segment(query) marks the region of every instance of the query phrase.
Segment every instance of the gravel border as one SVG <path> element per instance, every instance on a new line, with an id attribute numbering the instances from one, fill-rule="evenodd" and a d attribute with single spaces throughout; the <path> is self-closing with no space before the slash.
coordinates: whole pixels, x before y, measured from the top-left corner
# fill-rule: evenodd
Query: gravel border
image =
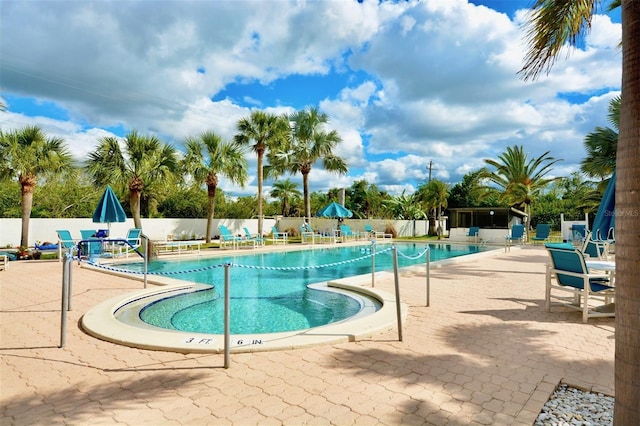
<path id="1" fill-rule="evenodd" d="M 560 384 L 543 407 L 534 424 L 536 426 L 590 425 L 613 425 L 614 397 L 603 394 L 586 391 L 564 384 Z"/>

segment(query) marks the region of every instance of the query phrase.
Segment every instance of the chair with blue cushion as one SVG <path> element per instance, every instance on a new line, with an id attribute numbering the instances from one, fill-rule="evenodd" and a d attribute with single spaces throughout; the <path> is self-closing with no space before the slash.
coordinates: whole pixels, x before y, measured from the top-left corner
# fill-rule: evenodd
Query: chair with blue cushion
<path id="1" fill-rule="evenodd" d="M 248 242 L 253 244 L 254 248 L 258 246 L 264 246 L 264 239 L 260 236 L 256 234 L 257 235 L 252 235 L 248 228 L 244 227 L 243 229 L 245 233 L 244 240 Z"/>
<path id="2" fill-rule="evenodd" d="M 141 241 L 141 237 L 142 229 L 138 228 L 129 229 L 125 238 L 128 244 L 126 244 L 125 251 L 127 258 L 129 253 L 136 250 L 142 245 Z"/>
<path id="3" fill-rule="evenodd" d="M 610 309 L 604 309 L 615 298 L 615 288 L 611 283 L 607 274 L 590 274 L 585 262 L 584 255 L 570 244 L 566 243 L 553 244 L 548 242 L 545 246 L 550 256 L 551 262 L 547 267 L 546 278 L 545 305 L 549 313 L 551 308 L 551 298 L 561 301 L 563 306 L 582 311 L 583 322 L 586 323 L 590 317 L 615 317 L 614 311 Z M 571 294 L 568 298 L 554 295 L 551 291 L 560 291 Z M 604 306 L 593 307 L 594 300 L 604 302 Z"/>
<path id="4" fill-rule="evenodd" d="M 342 242 L 344 242 L 350 239 L 351 240 L 357 240 L 360 238 L 360 234 L 356 232 L 352 231 L 352 230 L 349 225 L 342 224 L 344 225 L 340 225 L 340 235 Z"/>
<path id="5" fill-rule="evenodd" d="M 524 233 L 525 229 L 524 225 L 520 224 L 516 224 L 512 226 L 510 235 L 505 235 L 505 251 L 509 251 L 512 242 L 516 241 L 522 244 L 524 241 Z"/>
<path id="6" fill-rule="evenodd" d="M 56 230 L 58 238 L 58 259 L 61 260 L 64 253 L 69 253 L 72 255 L 75 253 L 77 240 L 73 239 L 71 233 L 67 230 Z"/>
<path id="7" fill-rule="evenodd" d="M 100 257 L 103 251 L 102 244 L 95 235 L 97 231 L 95 230 L 80 230 L 82 242 L 79 248 L 79 254 L 88 258 L 93 258 Z"/>
<path id="8" fill-rule="evenodd" d="M 474 242 L 477 243 L 478 242 L 479 234 L 479 227 L 470 227 L 467 236 L 467 240 L 470 240 L 468 239 L 473 238 Z"/>
<path id="9" fill-rule="evenodd" d="M 549 224 L 539 224 L 537 225 L 536 226 L 536 235 L 533 237 L 531 239 L 534 244 L 537 242 L 543 242 L 548 240 L 550 236 L 550 229 L 551 225 Z"/>
<path id="10" fill-rule="evenodd" d="M 232 248 L 235 249 L 241 241 L 242 237 L 237 236 L 231 233 L 229 229 L 224 225 L 220 225 L 218 226 L 220 233 L 220 248 L 224 248 L 226 245 L 231 244 Z"/>
<path id="11" fill-rule="evenodd" d="M 288 237 L 288 233 L 286 232 L 279 232 L 276 226 L 272 226 L 272 237 L 270 240 L 274 242 L 274 244 L 281 242 L 285 245 L 286 245 Z"/>
<path id="12" fill-rule="evenodd" d="M 593 259 L 608 260 L 609 246 L 608 241 L 602 240 L 592 240 L 592 234 L 588 233 L 581 247 L 581 251 L 586 255 Z"/>

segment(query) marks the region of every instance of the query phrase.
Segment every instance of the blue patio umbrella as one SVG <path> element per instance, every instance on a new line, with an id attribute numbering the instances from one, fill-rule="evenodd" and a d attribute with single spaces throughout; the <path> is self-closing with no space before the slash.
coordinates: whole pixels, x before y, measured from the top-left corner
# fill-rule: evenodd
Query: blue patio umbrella
<path id="1" fill-rule="evenodd" d="M 336 202 L 332 202 L 317 212 L 316 217 L 333 218 L 339 218 L 339 219 L 347 217 L 352 217 L 353 213 L 342 205 Z"/>
<path id="2" fill-rule="evenodd" d="M 600 204 L 592 228 L 592 240 L 607 240 L 615 226 L 615 197 L 616 175 L 615 170 L 611 177 Z"/>
<path id="3" fill-rule="evenodd" d="M 115 194 L 112 190 L 108 185 L 98 204 L 93 214 L 93 222 L 98 223 L 106 223 L 110 229 L 110 224 L 114 222 L 126 222 L 127 217 L 123 208 Z"/>

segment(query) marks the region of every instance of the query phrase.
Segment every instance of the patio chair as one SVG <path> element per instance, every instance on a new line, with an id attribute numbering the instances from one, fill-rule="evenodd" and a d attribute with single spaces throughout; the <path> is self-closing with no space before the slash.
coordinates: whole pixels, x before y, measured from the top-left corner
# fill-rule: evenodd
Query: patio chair
<path id="1" fill-rule="evenodd" d="M 511 234 L 505 236 L 505 251 L 509 251 L 512 242 L 514 241 L 518 242 L 522 244 L 524 241 L 524 233 L 525 227 L 521 224 L 512 225 Z"/>
<path id="2" fill-rule="evenodd" d="M 349 239 L 354 240 L 356 240 L 360 238 L 360 234 L 356 232 L 352 231 L 352 230 L 349 225 L 348 225 L 342 224 L 344 225 L 340 225 L 340 236 L 343 243 Z"/>
<path id="3" fill-rule="evenodd" d="M 220 248 L 222 249 L 226 245 L 230 243 L 233 249 L 237 248 L 238 245 L 242 239 L 242 237 L 237 236 L 231 233 L 229 229 L 224 225 L 220 225 L 218 226 L 220 233 Z"/>
<path id="4" fill-rule="evenodd" d="M 288 233 L 286 232 L 279 232 L 276 226 L 272 226 L 272 237 L 270 240 L 274 242 L 274 244 L 281 242 L 285 245 L 286 245 L 288 237 Z"/>
<path id="5" fill-rule="evenodd" d="M 593 259 L 608 260 L 609 246 L 608 241 L 602 240 L 592 240 L 592 234 L 588 233 L 581 247 L 581 251 L 586 255 Z"/>
<path id="6" fill-rule="evenodd" d="M 252 235 L 250 231 L 249 231 L 247 227 L 244 227 L 243 229 L 245 233 L 245 237 L 244 239 L 245 241 L 253 243 L 254 247 L 254 248 L 258 246 L 264 246 L 264 239 L 260 236 L 256 234 L 257 235 Z"/>
<path id="7" fill-rule="evenodd" d="M 374 230 L 372 226 L 369 224 L 365 224 L 364 227 L 364 231 L 368 233 L 371 237 L 380 238 L 393 238 L 393 234 L 388 234 L 382 231 L 378 231 Z"/>
<path id="8" fill-rule="evenodd" d="M 0 269 L 3 270 L 7 269 L 8 267 L 9 261 L 8 256 L 4 254 L 0 254 Z"/>
<path id="9" fill-rule="evenodd" d="M 580 241 L 582 242 L 586 240 L 587 234 L 586 225 L 580 224 L 574 224 L 571 228 L 571 236 L 572 240 L 576 241 Z"/>
<path id="10" fill-rule="evenodd" d="M 550 224 L 539 224 L 537 225 L 536 226 L 536 235 L 533 237 L 531 239 L 534 244 L 539 241 L 543 242 L 548 240 L 550 235 Z"/>
<path id="11" fill-rule="evenodd" d="M 82 243 L 78 250 L 80 255 L 85 256 L 91 258 L 99 257 L 103 252 L 102 247 L 102 243 L 97 239 L 96 234 L 97 230 L 80 230 L 82 240 L 89 240 Z"/>
<path id="12" fill-rule="evenodd" d="M 141 238 L 142 229 L 138 228 L 130 228 L 127 233 L 126 237 L 124 238 L 128 244 L 121 242 L 119 244 L 123 249 L 124 247 L 125 254 L 128 258 L 129 253 L 136 250 L 142 245 Z"/>
<path id="13" fill-rule="evenodd" d="M 73 255 L 77 249 L 76 244 L 77 240 L 74 240 L 71 234 L 68 230 L 56 230 L 58 238 L 58 259 L 61 260 L 63 253 L 69 252 Z"/>
<path id="14" fill-rule="evenodd" d="M 582 311 L 582 317 L 583 323 L 587 323 L 590 317 L 612 317 L 616 314 L 609 304 L 614 300 L 616 288 L 612 286 L 608 274 L 590 274 L 586 265 L 583 253 L 569 244 L 545 244 L 546 248 L 550 256 L 551 262 L 547 267 L 546 276 L 545 305 L 548 312 L 550 312 L 552 298 L 561 301 L 563 306 Z M 551 291 L 560 291 L 571 294 L 569 297 L 554 296 Z M 603 305 L 595 307 L 589 305 L 594 301 L 603 301 Z"/>
<path id="15" fill-rule="evenodd" d="M 310 224 L 305 222 L 300 226 L 301 236 L 301 243 L 305 245 L 305 240 L 311 239 L 311 244 L 315 244 L 316 239 L 322 242 L 331 242 L 334 238 L 331 236 L 322 234 L 313 230 Z"/>
<path id="16" fill-rule="evenodd" d="M 474 242 L 476 243 L 478 242 L 479 234 L 479 227 L 470 227 L 467 235 L 466 236 L 468 241 L 470 239 L 468 238 L 473 238 Z"/>

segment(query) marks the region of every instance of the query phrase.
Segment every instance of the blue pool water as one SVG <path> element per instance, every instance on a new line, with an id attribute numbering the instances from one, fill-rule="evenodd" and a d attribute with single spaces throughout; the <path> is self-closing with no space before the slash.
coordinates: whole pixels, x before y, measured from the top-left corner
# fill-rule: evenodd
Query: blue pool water
<path id="1" fill-rule="evenodd" d="M 256 253 L 214 258 L 178 259 L 154 261 L 148 265 L 149 274 L 167 275 L 171 278 L 212 285 L 212 289 L 164 298 L 147 306 L 140 311 L 140 318 L 147 323 L 163 328 L 202 333 L 222 334 L 224 329 L 223 315 L 224 303 L 224 264 L 230 264 L 230 296 L 231 334 L 269 333 L 307 329 L 343 320 L 356 314 L 362 309 L 359 301 L 346 295 L 307 288 L 309 284 L 358 275 L 371 273 L 372 264 L 370 246 L 316 247 L 312 249 L 283 252 Z M 487 250 L 487 248 L 471 245 L 429 244 L 431 261 L 446 259 Z M 427 248 L 427 243 L 396 243 L 399 268 L 427 262 L 425 256 L 416 257 Z M 393 266 L 391 244 L 376 244 L 375 271 L 391 270 Z M 123 269 L 140 272 L 144 266 L 140 262 L 117 266 Z M 328 267 L 317 267 L 335 263 L 340 264 Z"/>

